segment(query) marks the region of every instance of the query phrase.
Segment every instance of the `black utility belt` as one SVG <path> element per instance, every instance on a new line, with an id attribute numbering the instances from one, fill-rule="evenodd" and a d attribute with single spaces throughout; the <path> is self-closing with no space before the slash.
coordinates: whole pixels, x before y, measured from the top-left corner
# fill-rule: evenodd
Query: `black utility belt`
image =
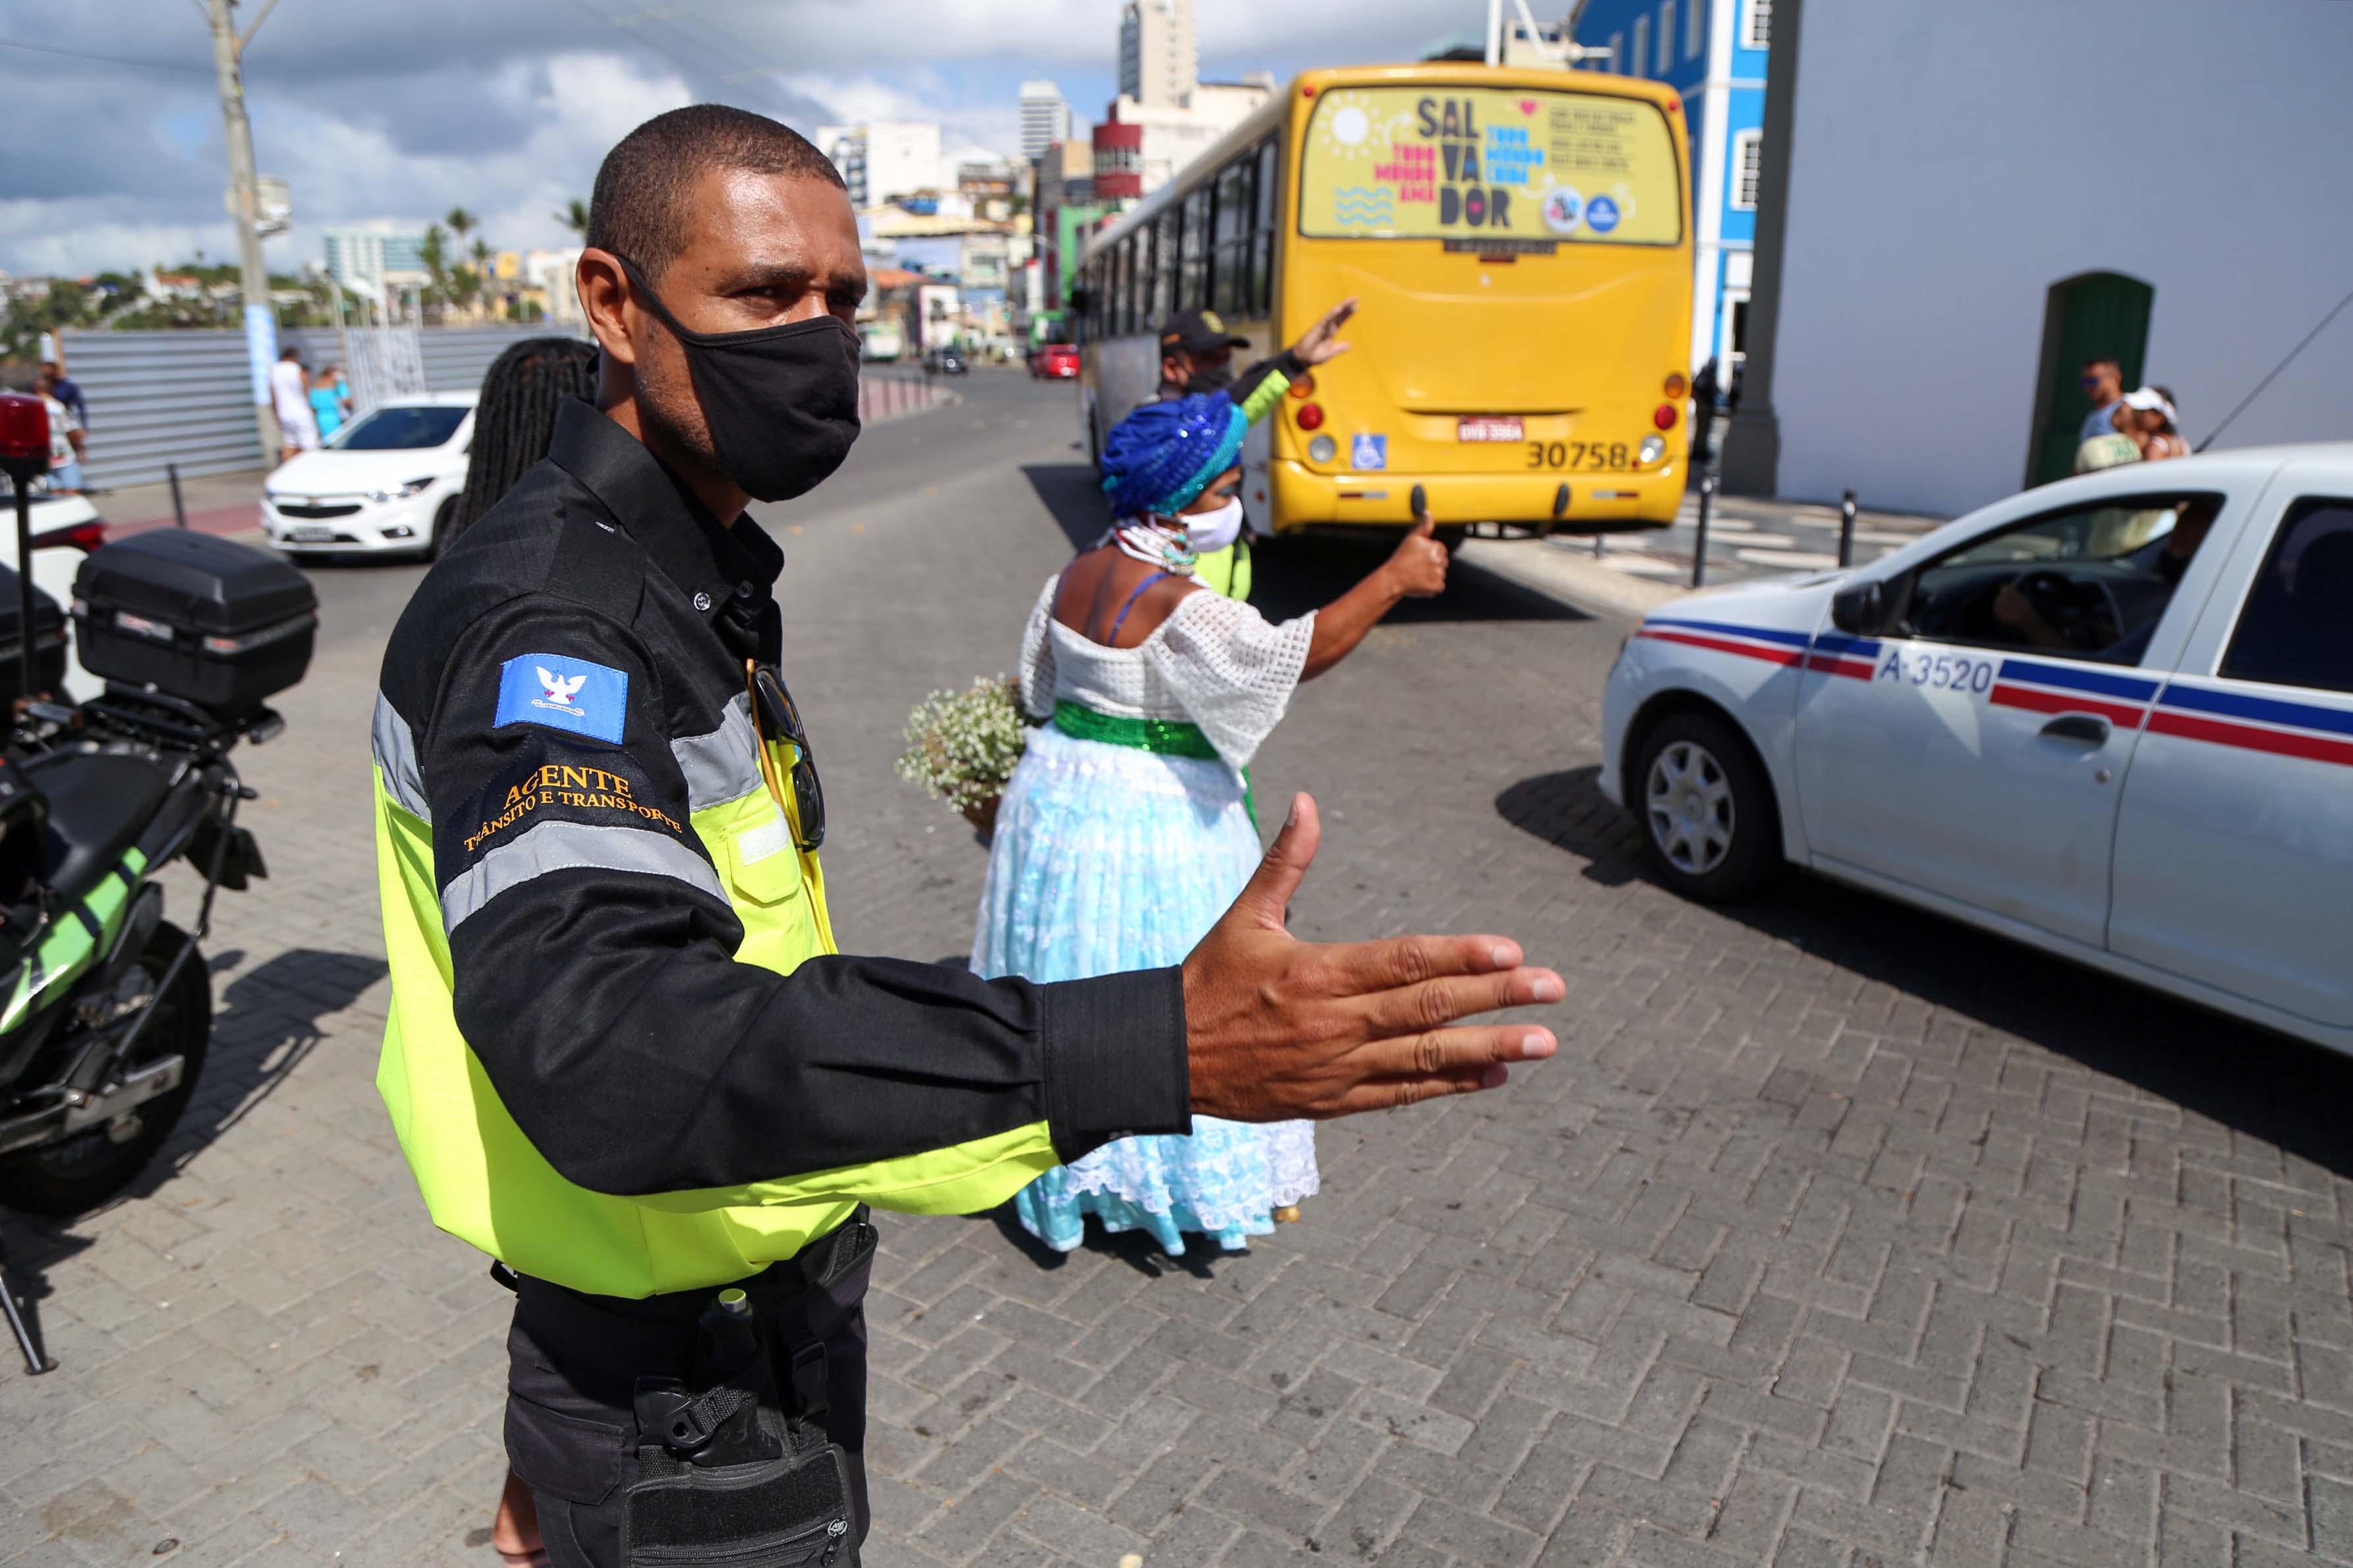
<path id="1" fill-rule="evenodd" d="M 856 1568 L 860 1554 L 847 1458 L 821 1424 L 828 1405 L 824 1346 L 819 1342 L 786 1343 L 776 1310 L 808 1290 L 823 1289 L 864 1264 L 875 1248 L 876 1233 L 862 1205 L 850 1220 L 789 1259 L 733 1286 L 630 1301 L 591 1296 L 533 1280 L 522 1282 L 535 1318 L 561 1317 L 563 1336 L 574 1343 L 603 1343 L 623 1357 L 631 1341 L 663 1323 L 676 1335 L 693 1323 L 693 1352 L 676 1375 L 639 1375 L 634 1380 L 635 1475 L 622 1489 L 621 1542 L 626 1568 Z"/>

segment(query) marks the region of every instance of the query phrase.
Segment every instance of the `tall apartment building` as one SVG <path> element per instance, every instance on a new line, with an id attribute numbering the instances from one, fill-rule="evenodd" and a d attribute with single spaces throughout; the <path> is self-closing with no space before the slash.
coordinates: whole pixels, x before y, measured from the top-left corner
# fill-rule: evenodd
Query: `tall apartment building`
<path id="1" fill-rule="evenodd" d="M 1127 0 L 1121 20 L 1119 94 L 1148 109 L 1182 108 L 1187 104 L 1198 80 L 1198 59 L 1192 0 Z"/>
<path id="2" fill-rule="evenodd" d="M 386 219 L 361 225 L 327 229 L 322 236 L 323 268 L 343 286 L 373 299 L 387 285 L 410 285 L 424 282 L 430 277 L 421 257 L 422 233 L 401 229 Z"/>
<path id="3" fill-rule="evenodd" d="M 1052 144 L 1071 140 L 1074 113 L 1052 80 L 1034 79 L 1022 82 L 1019 90 L 1019 155 L 1024 162 L 1034 162 Z"/>
<path id="4" fill-rule="evenodd" d="M 955 188 L 955 167 L 942 156 L 941 130 L 937 123 L 875 121 L 855 126 L 819 126 L 815 144 L 832 160 L 842 175 L 853 206 L 861 208 L 916 192 Z"/>

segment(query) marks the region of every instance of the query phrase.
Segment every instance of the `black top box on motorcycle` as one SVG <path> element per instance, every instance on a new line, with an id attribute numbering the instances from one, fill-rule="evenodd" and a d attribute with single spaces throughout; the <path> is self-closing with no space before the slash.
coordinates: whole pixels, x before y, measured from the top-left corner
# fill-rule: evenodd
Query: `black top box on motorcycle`
<path id="1" fill-rule="evenodd" d="M 81 662 L 90 672 L 112 682 L 153 688 L 227 718 L 238 718 L 302 679 L 312 651 L 317 617 L 315 591 L 304 574 L 275 555 L 224 539 L 181 530 L 158 528 L 108 543 L 88 556 L 76 574 L 76 615 Z"/>
<path id="2" fill-rule="evenodd" d="M 52 596 L 37 586 L 34 591 L 37 634 L 35 647 L 37 691 L 62 695 L 67 664 L 64 610 Z M 20 592 L 16 572 L 0 565 L 0 700 L 11 700 L 24 695 L 19 639 L 21 616 Z"/>

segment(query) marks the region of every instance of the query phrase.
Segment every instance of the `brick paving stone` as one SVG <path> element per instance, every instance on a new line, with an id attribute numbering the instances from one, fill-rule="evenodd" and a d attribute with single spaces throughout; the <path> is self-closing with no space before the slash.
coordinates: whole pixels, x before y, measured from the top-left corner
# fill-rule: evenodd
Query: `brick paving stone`
<path id="1" fill-rule="evenodd" d="M 1558 1056 L 1499 1092 L 1323 1128 L 1324 1194 L 1245 1255 L 1167 1260 L 1129 1239 L 1048 1261 L 996 1218 L 886 1218 L 871 1318 L 875 1566 L 1261 1563 L 1790 1565 L 2353 1563 L 2352 1066 L 1876 900 L 1802 879 L 1734 910 L 1684 905 L 1644 877 L 1631 827 L 1593 793 L 1601 675 L 1624 629 L 1465 569 L 1446 598 L 1409 607 L 1300 699 L 1254 770 L 1262 800 L 1316 791 L 1327 840 L 1293 915 L 1304 936 L 1366 936 L 1437 926 L 1510 931 L 1569 978 Z M 189 1117 L 158 1165 L 113 1207 L 63 1226 L 6 1221 L 12 1270 L 66 1367 L 37 1381 L 0 1362 L 0 1563 L 125 1563 L 175 1537 L 174 1563 L 482 1565 L 498 1477 L 504 1300 L 472 1254 L 427 1225 L 371 1086 L 387 995 L 375 927 L 364 731 L 381 644 L 415 571 L 322 567 L 327 616 L 311 677 L 285 700 L 289 738 L 248 758 L 271 880 L 222 900 L 213 937 L 216 1045 Z M 792 672 L 839 802 L 828 866 L 847 946 L 942 960 L 965 951 L 984 859 L 968 829 L 891 774 L 902 714 L 927 690 L 1007 668 L 1035 586 L 1097 519 L 1060 392 L 977 373 L 957 407 L 876 429 L 825 492 L 778 511 Z M 1372 557 L 1286 542 L 1261 557 L 1261 605 L 1286 615 L 1329 597 Z"/>

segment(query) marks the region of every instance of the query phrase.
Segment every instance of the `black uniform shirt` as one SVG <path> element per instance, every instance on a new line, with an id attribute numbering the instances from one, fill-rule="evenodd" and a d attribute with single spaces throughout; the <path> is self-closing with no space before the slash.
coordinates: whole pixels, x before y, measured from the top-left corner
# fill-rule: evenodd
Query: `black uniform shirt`
<path id="1" fill-rule="evenodd" d="M 786 976 L 732 958 L 744 932 L 691 814 L 741 794 L 745 658 L 777 658 L 781 620 L 771 592 L 783 555 L 748 518 L 720 527 L 641 443 L 586 402 L 563 407 L 549 456 L 464 534 L 422 583 L 390 638 L 383 669 L 375 744 L 393 798 L 430 823 L 459 1025 L 511 1116 L 560 1174 L 593 1191 L 635 1194 L 749 1184 L 946 1147 L 1043 1121 L 1066 1162 L 1118 1135 L 1190 1130 L 1181 980 L 1174 968 L 1041 986 L 902 960 L 820 955 Z M 515 787 L 550 765 L 602 772 L 591 787 L 512 821 Z"/>

